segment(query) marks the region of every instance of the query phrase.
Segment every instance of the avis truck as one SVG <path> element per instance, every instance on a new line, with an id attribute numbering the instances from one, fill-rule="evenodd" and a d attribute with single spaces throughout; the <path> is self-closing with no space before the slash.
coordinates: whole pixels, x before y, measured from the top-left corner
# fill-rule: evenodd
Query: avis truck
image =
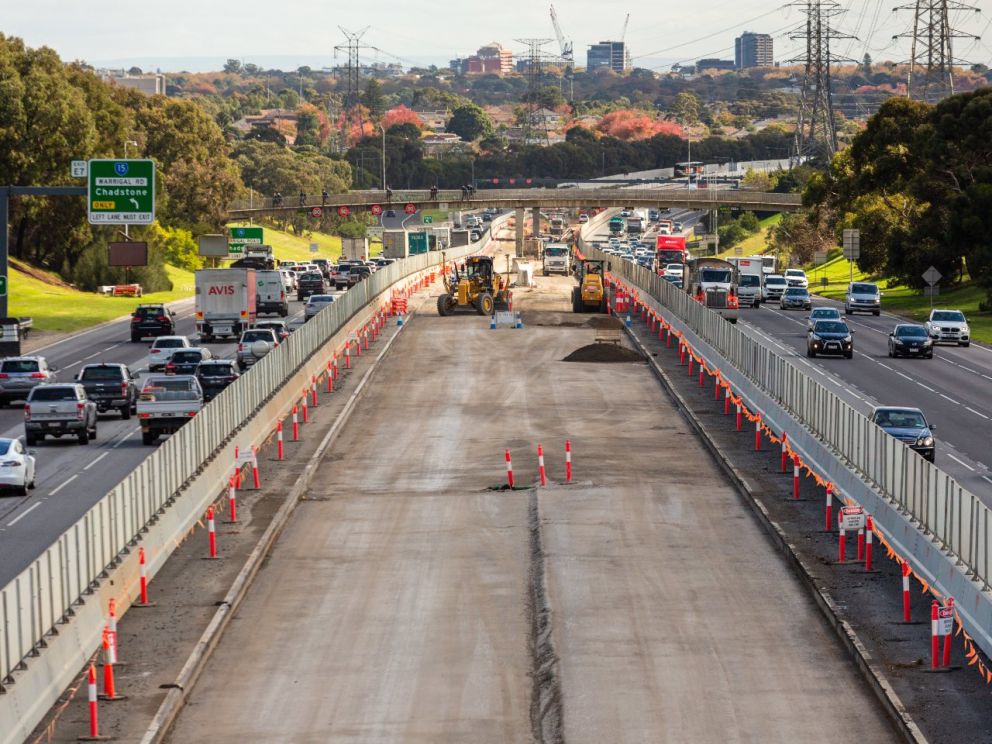
<path id="1" fill-rule="evenodd" d="M 202 269 L 195 272 L 195 320 L 197 332 L 201 341 L 209 342 L 221 337 L 238 338 L 243 331 L 254 325 L 256 318 L 256 297 L 257 287 L 256 270 L 249 268 L 227 268 L 223 269 Z"/>

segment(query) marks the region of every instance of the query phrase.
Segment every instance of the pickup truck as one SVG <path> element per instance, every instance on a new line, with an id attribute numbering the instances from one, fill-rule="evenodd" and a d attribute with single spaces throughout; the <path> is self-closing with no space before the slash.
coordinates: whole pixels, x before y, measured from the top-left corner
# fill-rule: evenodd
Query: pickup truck
<path id="1" fill-rule="evenodd" d="M 147 378 L 138 399 L 137 410 L 142 432 L 142 441 L 144 445 L 152 445 L 160 435 L 173 433 L 199 412 L 203 406 L 203 391 L 197 378 L 192 375 L 152 375 Z"/>
<path id="2" fill-rule="evenodd" d="M 75 378 L 85 388 L 88 398 L 96 403 L 98 412 L 102 413 L 112 409 L 118 410 L 124 420 L 130 419 L 137 401 L 137 387 L 135 378 L 126 365 L 115 363 L 85 364 Z"/>
<path id="3" fill-rule="evenodd" d="M 27 399 L 24 411 L 26 443 L 29 448 L 49 435 L 59 439 L 64 435 L 76 436 L 80 444 L 87 444 L 97 436 L 97 404 L 89 399 L 83 386 L 77 383 L 41 385 L 33 388 Z"/>

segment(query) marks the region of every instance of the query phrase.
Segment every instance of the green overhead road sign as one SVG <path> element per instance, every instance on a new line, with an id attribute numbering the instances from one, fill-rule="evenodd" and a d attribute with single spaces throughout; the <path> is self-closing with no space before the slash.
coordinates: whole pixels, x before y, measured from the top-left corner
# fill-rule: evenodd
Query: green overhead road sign
<path id="1" fill-rule="evenodd" d="M 230 236 L 228 242 L 229 255 L 244 255 L 247 246 L 264 245 L 263 227 L 234 227 L 230 229 Z"/>
<path id="2" fill-rule="evenodd" d="M 99 159 L 88 161 L 88 215 L 90 224 L 151 224 L 155 218 L 155 163 L 149 160 Z"/>
<path id="3" fill-rule="evenodd" d="M 429 215 L 424 215 L 423 218 L 423 224 L 432 224 L 433 222 L 433 216 Z"/>
<path id="4" fill-rule="evenodd" d="M 408 251 L 411 256 L 428 252 L 429 248 L 429 241 L 427 233 L 421 232 L 412 232 L 408 234 Z"/>

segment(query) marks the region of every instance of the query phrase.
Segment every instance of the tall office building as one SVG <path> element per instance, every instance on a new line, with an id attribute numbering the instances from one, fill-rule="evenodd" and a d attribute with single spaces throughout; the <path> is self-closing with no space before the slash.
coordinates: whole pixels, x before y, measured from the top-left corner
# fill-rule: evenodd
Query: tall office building
<path id="1" fill-rule="evenodd" d="M 770 35 L 745 32 L 735 39 L 735 61 L 737 69 L 742 69 L 758 67 L 769 67 L 773 65 L 773 40 Z"/>
<path id="2" fill-rule="evenodd" d="M 591 71 L 597 68 L 608 67 L 617 73 L 622 74 L 630 69 L 630 53 L 624 41 L 603 41 L 597 44 L 589 45 L 587 53 L 587 70 Z"/>

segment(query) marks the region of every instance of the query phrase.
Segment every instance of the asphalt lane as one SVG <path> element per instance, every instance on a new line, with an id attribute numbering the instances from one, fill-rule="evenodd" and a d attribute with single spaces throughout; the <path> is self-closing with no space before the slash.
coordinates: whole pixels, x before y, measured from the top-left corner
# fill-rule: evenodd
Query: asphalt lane
<path id="1" fill-rule="evenodd" d="M 115 411 L 99 416 L 97 439 L 84 447 L 69 439 L 48 439 L 32 448 L 37 461 L 36 489 L 21 497 L 5 493 L 0 496 L 0 585 L 4 585 L 16 576 L 152 452 L 156 449 L 141 443 L 139 424 L 135 416 L 125 422 Z M 29 352 L 43 356 L 57 368 L 59 382 L 70 382 L 84 364 L 101 362 L 124 363 L 141 379 L 147 373 L 147 354 L 151 339 L 138 343 L 130 343 L 128 319 L 110 323 Z M 23 436 L 23 404 L 18 402 L 0 410 L 0 436 Z M 171 305 L 177 314 L 176 334 L 195 337 L 193 300 L 185 300 Z M 207 344 L 216 358 L 234 358 L 237 343 Z M 291 300 L 289 320 L 295 324 L 302 322 L 303 304 Z"/>
<path id="2" fill-rule="evenodd" d="M 741 327 L 752 335 L 788 354 L 813 374 L 826 378 L 857 409 L 868 414 L 875 405 L 919 406 L 936 428 L 937 452 L 936 463 L 967 488 L 992 503 L 992 463 L 987 442 L 992 432 L 992 350 L 974 343 L 968 348 L 946 345 L 935 347 L 934 359 L 888 358 L 888 333 L 902 318 L 885 313 L 878 317 L 863 315 L 844 316 L 855 333 L 855 356 L 850 361 L 841 357 L 806 358 L 806 312 L 782 311 L 775 305 L 766 303 L 759 310 L 743 309 Z M 842 307 L 842 303 L 815 297 L 814 306 Z"/>

